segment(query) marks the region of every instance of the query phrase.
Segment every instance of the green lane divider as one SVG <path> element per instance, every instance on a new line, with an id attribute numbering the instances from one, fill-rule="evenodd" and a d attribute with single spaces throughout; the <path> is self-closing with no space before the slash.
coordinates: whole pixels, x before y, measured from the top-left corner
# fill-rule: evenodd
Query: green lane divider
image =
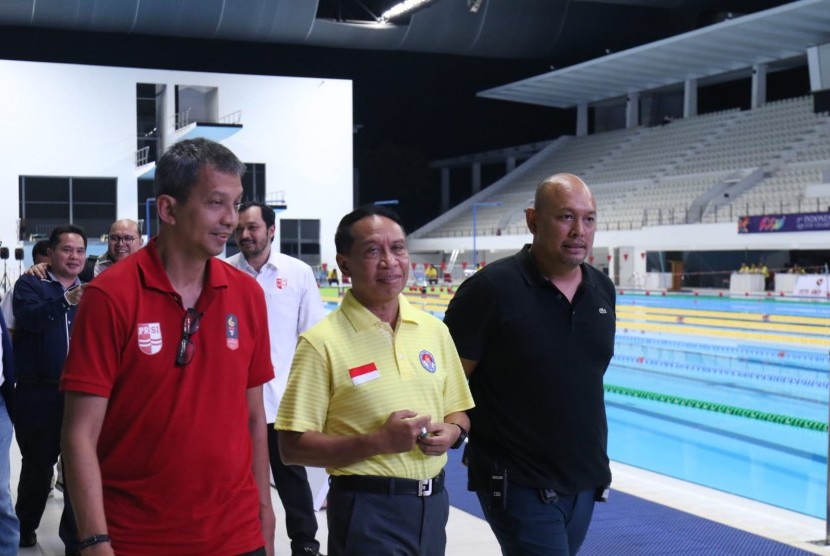
<path id="1" fill-rule="evenodd" d="M 828 423 L 790 416 L 764 412 L 757 410 L 737 407 L 711 402 L 697 400 L 614 385 L 606 384 L 604 387 L 606 392 L 666 403 L 670 404 L 743 417 L 805 429 L 823 432 L 828 432 Z"/>

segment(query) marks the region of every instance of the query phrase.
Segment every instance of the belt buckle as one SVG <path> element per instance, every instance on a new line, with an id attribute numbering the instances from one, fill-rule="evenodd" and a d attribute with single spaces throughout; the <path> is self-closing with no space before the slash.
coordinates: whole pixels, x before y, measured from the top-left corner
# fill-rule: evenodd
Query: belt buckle
<path id="1" fill-rule="evenodd" d="M 431 496 L 432 492 L 432 483 L 433 479 L 428 479 L 424 480 L 418 480 L 418 491 L 417 496 L 422 497 Z"/>

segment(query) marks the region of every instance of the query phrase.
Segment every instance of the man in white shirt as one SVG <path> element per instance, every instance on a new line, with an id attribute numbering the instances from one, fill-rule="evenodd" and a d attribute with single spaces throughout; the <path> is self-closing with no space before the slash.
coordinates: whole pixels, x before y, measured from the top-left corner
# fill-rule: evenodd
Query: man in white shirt
<path id="1" fill-rule="evenodd" d="M 270 461 L 274 482 L 286 513 L 286 529 L 291 542 L 292 556 L 319 555 L 319 543 L 316 539 L 317 523 L 313 505 L 313 499 L 304 466 L 284 465 L 281 460 L 274 423 L 281 398 L 285 390 L 298 336 L 318 322 L 326 314 L 313 271 L 306 263 L 281 253 L 272 247 L 275 234 L 275 213 L 270 207 L 258 202 L 244 203 L 239 210 L 239 220 L 234 236 L 241 252 L 229 258 L 226 262 L 252 275 L 265 291 L 272 360 L 276 377 L 264 386 L 263 393 L 266 415 Z"/>

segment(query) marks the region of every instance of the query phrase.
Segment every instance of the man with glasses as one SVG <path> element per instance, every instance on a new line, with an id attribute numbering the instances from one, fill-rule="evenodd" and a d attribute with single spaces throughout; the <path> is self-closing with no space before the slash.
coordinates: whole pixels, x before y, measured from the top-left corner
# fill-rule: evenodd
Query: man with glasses
<path id="1" fill-rule="evenodd" d="M 13 309 L 15 320 L 14 352 L 16 373 L 15 412 L 16 437 L 22 457 L 16 510 L 20 523 L 20 547 L 29 547 L 37 545 L 37 531 L 52 484 L 53 469 L 60 453 L 60 437 L 64 398 L 57 385 L 67 353 L 69 341 L 74 329 L 74 317 L 85 287 L 78 278 L 85 262 L 87 238 L 83 230 L 73 224 L 55 227 L 49 238 L 49 269 L 45 279 L 26 274 L 20 277 L 14 286 Z M 59 533 L 66 546 L 66 554 L 75 554 L 79 551 L 70 507 L 66 500 Z"/>
<path id="2" fill-rule="evenodd" d="M 108 236 L 108 248 L 106 252 L 99 256 L 90 255 L 86 260 L 84 268 L 79 277 L 84 282 L 88 282 L 110 267 L 115 263 L 138 251 L 143 245 L 143 237 L 141 236 L 138 223 L 131 219 L 120 219 L 111 225 Z M 48 260 L 44 262 L 35 258 L 33 266 L 27 270 L 27 274 L 32 274 L 40 278 L 45 278 L 49 267 Z"/>
<path id="3" fill-rule="evenodd" d="M 273 247 L 276 217 L 274 210 L 262 203 L 253 202 L 243 204 L 239 210 L 239 222 L 234 235 L 241 252 L 229 258 L 227 262 L 254 277 L 265 292 L 271 345 L 271 355 L 276 377 L 263 388 L 271 469 L 275 485 L 286 514 L 286 529 L 291 542 L 292 556 L 314 556 L 319 554 L 319 543 L 315 537 L 318 529 L 313 500 L 305 466 L 283 465 L 279 452 L 277 433 L 273 425 L 286 384 L 298 337 L 324 317 L 325 311 L 313 271 L 309 265 L 297 259 L 281 253 Z"/>
<path id="4" fill-rule="evenodd" d="M 94 265 L 92 275 L 88 281 L 97 276 L 113 264 L 122 260 L 128 256 L 138 251 L 143 245 L 143 239 L 136 221 L 129 219 L 122 219 L 113 223 L 109 230 L 108 239 L 108 251 L 96 259 Z"/>
<path id="5" fill-rule="evenodd" d="M 236 228 L 244 165 L 226 147 L 202 138 L 175 143 L 159 160 L 156 171 L 156 202 L 160 223 L 159 234 L 142 250 L 109 269 L 90 283 L 76 321 L 76 339 L 71 346 L 61 383 L 67 397 L 62 440 L 68 488 L 73 498 L 83 556 L 115 553 L 121 556 L 156 554 L 199 555 L 272 555 L 275 521 L 271 500 L 262 385 L 273 379 L 264 295 L 254 279 L 217 259 Z"/>

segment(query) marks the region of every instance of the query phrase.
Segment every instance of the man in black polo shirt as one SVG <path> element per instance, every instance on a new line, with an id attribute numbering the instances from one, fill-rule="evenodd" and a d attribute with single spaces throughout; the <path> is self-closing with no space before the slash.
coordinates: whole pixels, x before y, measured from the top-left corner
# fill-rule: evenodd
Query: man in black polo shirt
<path id="1" fill-rule="evenodd" d="M 613 354 L 615 327 L 615 288 L 607 276 L 584 262 L 592 248 L 596 223 L 596 205 L 591 191 L 578 176 L 560 173 L 544 180 L 537 188 L 534 207 L 526 210 L 526 221 L 534 241 L 514 256 L 490 264 L 463 283 L 448 307 L 445 318 L 469 378 L 476 407 L 469 411 L 472 432 L 468 450 L 469 488 L 476 491 L 488 521 L 506 556 L 575 555 L 583 542 L 592 516 L 595 498 L 603 497 L 611 478 L 607 453 L 607 426 L 604 402 L 603 376 Z"/>

